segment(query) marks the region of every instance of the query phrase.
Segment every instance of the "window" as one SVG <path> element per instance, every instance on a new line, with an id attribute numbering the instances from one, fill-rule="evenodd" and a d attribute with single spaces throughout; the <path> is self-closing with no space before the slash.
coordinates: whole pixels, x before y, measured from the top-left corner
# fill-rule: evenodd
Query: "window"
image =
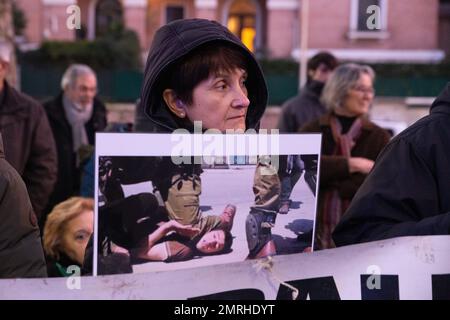
<path id="1" fill-rule="evenodd" d="M 255 26 L 256 24 L 254 15 L 248 15 L 230 14 L 228 20 L 228 24 L 227 26 L 229 30 L 242 40 L 241 41 L 247 46 L 250 51 L 254 52 L 254 39 L 256 35 L 256 31 Z"/>
<path id="2" fill-rule="evenodd" d="M 369 28 L 368 23 L 368 21 L 371 15 L 374 14 L 376 15 L 378 13 L 375 11 L 370 11 L 370 6 L 375 6 L 379 8 L 380 8 L 380 0 L 359 0 L 358 6 L 357 29 L 359 31 L 372 31 L 376 32 L 381 30 L 382 29 L 373 28 Z M 369 8 L 369 12 L 368 14 L 368 10 Z"/>
<path id="3" fill-rule="evenodd" d="M 124 27 L 123 20 L 123 12 L 121 3 L 117 0 L 102 0 L 97 3 L 96 9 L 96 36 L 99 37 L 107 35 L 113 32 L 118 32 Z"/>
<path id="4" fill-rule="evenodd" d="M 384 39 L 388 37 L 387 28 L 387 0 L 352 0 L 351 4 L 350 25 L 349 38 L 353 39 L 357 38 L 376 39 Z"/>
<path id="5" fill-rule="evenodd" d="M 181 6 L 169 6 L 167 7 L 166 8 L 166 23 L 169 23 L 176 20 L 183 19 L 184 17 L 184 8 Z"/>
<path id="6" fill-rule="evenodd" d="M 255 52 L 254 44 L 255 46 L 256 28 L 256 7 L 253 2 L 247 0 L 245 1 L 235 1 L 231 4 L 227 22 L 227 26 L 229 30 L 242 40 L 242 41 L 250 51 Z"/>

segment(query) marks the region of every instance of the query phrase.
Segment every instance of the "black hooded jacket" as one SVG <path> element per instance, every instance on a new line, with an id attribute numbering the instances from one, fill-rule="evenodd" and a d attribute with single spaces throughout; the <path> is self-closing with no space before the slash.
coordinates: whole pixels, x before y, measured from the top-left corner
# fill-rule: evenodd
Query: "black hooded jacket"
<path id="1" fill-rule="evenodd" d="M 267 103 L 267 89 L 263 74 L 259 65 L 251 52 L 244 46 L 240 40 L 225 27 L 217 22 L 203 19 L 186 19 L 172 22 L 160 28 L 155 35 L 146 64 L 140 102 L 138 105 L 136 131 L 159 132 L 171 132 L 179 127 L 173 115 L 164 102 L 161 90 L 158 90 L 158 82 L 172 64 L 178 61 L 195 49 L 208 43 L 222 43 L 236 47 L 247 57 L 248 73 L 247 86 L 250 103 L 247 114 L 246 123 L 246 128 L 257 128 Z M 146 121 L 144 114 L 148 116 L 151 122 Z M 185 128 L 192 131 L 193 127 Z"/>
<path id="2" fill-rule="evenodd" d="M 432 104 L 429 115 L 420 120 L 393 139 L 379 156 L 373 169 L 355 196 L 349 208 L 333 233 L 333 238 L 337 246 L 339 246 L 403 236 L 450 235 L 450 82 L 437 99 Z"/>
<path id="3" fill-rule="evenodd" d="M 47 277 L 44 255 L 40 234 L 36 219 L 25 184 L 18 173 L 5 159 L 2 138 L 0 133 L 0 279 L 7 278 L 24 278 Z M 5 286 L 1 289 L 5 291 L 9 289 Z"/>

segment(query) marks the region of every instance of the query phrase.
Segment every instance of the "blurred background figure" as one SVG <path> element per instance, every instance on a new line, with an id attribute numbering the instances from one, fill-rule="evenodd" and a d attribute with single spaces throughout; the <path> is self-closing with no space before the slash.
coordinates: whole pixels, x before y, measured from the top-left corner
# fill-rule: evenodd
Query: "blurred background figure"
<path id="1" fill-rule="evenodd" d="M 336 247 L 330 235 L 348 207 L 352 198 L 374 165 L 374 161 L 380 152 L 389 141 L 389 134 L 365 118 L 374 99 L 374 92 L 373 85 L 375 76 L 373 70 L 367 66 L 355 64 L 346 64 L 338 67 L 326 83 L 321 101 L 330 111 L 316 120 L 304 126 L 301 132 L 317 132 L 322 133 L 322 148 L 320 182 L 318 209 L 316 227 L 315 249 L 323 249 Z"/>
<path id="2" fill-rule="evenodd" d="M 33 211 L 26 187 L 20 176 L 17 172 L 5 159 L 1 134 L 0 135 L 0 233 L 0 278 L 15 278 L 46 277 L 47 275 L 40 234 L 35 215 Z"/>
<path id="3" fill-rule="evenodd" d="M 296 133 L 302 126 L 326 113 L 326 107 L 319 101 L 325 84 L 333 71 L 338 65 L 337 59 L 331 54 L 327 52 L 319 52 L 308 61 L 307 68 L 307 82 L 298 95 L 285 102 L 282 106 L 278 127 L 281 133 Z M 306 169 L 305 179 L 314 195 L 316 188 L 316 180 L 315 178 L 317 166 L 313 159 L 307 158 L 307 167 L 299 155 L 293 155 L 281 158 L 282 164 L 279 172 L 281 183 L 281 193 L 280 198 L 281 204 L 279 213 L 284 214 L 288 213 L 290 206 L 290 195 L 295 185 L 301 177 L 302 173 Z"/>
<path id="4" fill-rule="evenodd" d="M 54 205 L 63 201 L 74 195 L 79 195 L 80 189 L 82 168 L 92 155 L 95 141 L 95 132 L 104 130 L 107 123 L 105 105 L 96 97 L 97 89 L 97 81 L 95 72 L 87 65 L 73 64 L 65 71 L 61 83 L 62 92 L 54 99 L 44 105 L 56 140 L 58 157 L 58 177 L 55 188 L 46 211 L 50 211 Z"/>
<path id="5" fill-rule="evenodd" d="M 40 217 L 47 203 L 56 181 L 57 171 L 57 160 L 55 144 L 45 111 L 39 103 L 30 97 L 17 91 L 5 80 L 9 71 L 9 67 L 12 51 L 9 45 L 4 42 L 0 42 L 0 131 L 3 137 L 5 158 L 17 171 L 25 182 L 36 217 Z"/>
<path id="6" fill-rule="evenodd" d="M 72 275 L 74 271 L 68 272 L 67 268 L 71 266 L 77 266 L 81 269 L 83 262 L 87 243 L 93 232 L 94 218 L 94 200 L 89 198 L 76 197 L 72 197 L 67 200 L 55 206 L 47 218 L 44 231 L 44 248 L 47 259 L 47 267 L 49 277 L 63 277 Z"/>
<path id="7" fill-rule="evenodd" d="M 81 177 L 80 196 L 93 198 L 95 193 L 95 151 L 93 150 L 91 155 L 86 163 L 82 168 Z M 107 127 L 105 128 L 104 132 L 121 132 L 119 133 L 132 132 L 133 130 L 133 123 L 109 123 Z"/>
<path id="8" fill-rule="evenodd" d="M 421 119 L 393 140 L 377 160 L 376 166 L 359 190 L 352 202 L 344 217 L 336 228 L 333 237 L 335 243 L 339 246 L 404 236 L 443 235 L 450 235 L 450 199 L 448 195 L 450 188 L 450 172 L 449 168 L 450 150 L 450 82 L 436 99 L 430 107 L 430 115 Z"/>
<path id="9" fill-rule="evenodd" d="M 302 126 L 326 113 L 326 107 L 319 101 L 325 84 L 333 71 L 338 66 L 338 61 L 331 53 L 325 52 L 319 52 L 308 61 L 307 68 L 307 82 L 298 95 L 286 101 L 282 106 L 278 127 L 281 133 L 296 133 Z"/>

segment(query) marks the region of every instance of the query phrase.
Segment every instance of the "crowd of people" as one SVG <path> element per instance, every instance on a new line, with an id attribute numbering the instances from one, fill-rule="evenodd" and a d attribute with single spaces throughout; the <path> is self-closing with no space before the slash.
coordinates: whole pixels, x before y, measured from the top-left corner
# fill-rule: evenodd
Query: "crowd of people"
<path id="1" fill-rule="evenodd" d="M 99 185 L 106 203 L 99 209 L 98 241 L 99 269 L 107 273 L 129 272 L 136 261 L 183 261 L 197 256 L 228 253 L 231 249 L 233 220 L 236 214 L 245 214 L 249 260 L 277 254 L 271 231 L 278 214 L 289 214 L 291 192 L 302 175 L 315 196 L 318 186 L 318 208 L 314 246 L 315 250 L 406 235 L 450 235 L 450 172 L 448 164 L 450 145 L 450 84 L 431 106 L 431 114 L 418 122 L 390 141 L 389 134 L 369 120 L 368 114 L 373 102 L 375 73 L 369 66 L 352 63 L 340 64 L 331 53 L 321 52 L 309 59 L 307 82 L 298 95 L 283 104 L 278 127 L 282 133 L 322 132 L 322 149 L 320 161 L 313 155 L 282 156 L 279 168 L 261 159 L 256 166 L 253 185 L 254 203 L 247 213 L 238 213 L 232 201 L 217 215 L 203 215 L 200 204 L 202 167 L 196 164 L 174 164 L 169 157 L 152 157 L 137 159 L 126 157 L 104 157 L 99 160 Z M 70 265 L 82 268 L 84 274 L 92 274 L 94 216 L 93 177 L 95 133 L 108 130 L 105 105 L 98 99 L 96 74 L 89 66 L 78 64 L 70 65 L 61 79 L 61 90 L 57 97 L 43 105 L 12 87 L 6 80 L 12 49 L 0 43 L 0 262 L 0 278 L 68 276 Z M 173 22 L 160 28 L 156 34 L 149 52 L 134 126 L 112 130 L 167 133 L 181 128 L 193 132 L 195 121 L 201 121 L 204 130 L 258 129 L 267 104 L 267 88 L 263 73 L 254 55 L 226 28 L 216 22 L 202 19 L 187 19 Z M 150 180 L 157 192 L 126 196 L 121 186 Z M 317 167 L 322 168 L 317 181 Z"/>

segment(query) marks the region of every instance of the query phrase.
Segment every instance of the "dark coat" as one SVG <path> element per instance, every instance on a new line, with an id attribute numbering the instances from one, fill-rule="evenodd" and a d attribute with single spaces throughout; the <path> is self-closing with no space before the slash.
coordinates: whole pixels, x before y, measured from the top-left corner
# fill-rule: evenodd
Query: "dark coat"
<path id="1" fill-rule="evenodd" d="M 315 121 L 309 123 L 302 128 L 300 132 L 313 132 L 322 133 L 322 146 L 320 168 L 320 191 L 330 188 L 337 189 L 342 199 L 352 199 L 354 195 L 365 179 L 366 175 L 359 173 L 350 173 L 347 159 L 343 156 L 338 156 L 332 155 L 335 147 L 335 143 L 332 134 L 330 124 L 330 113 L 327 113 Z M 363 119 L 362 126 L 362 132 L 351 152 L 351 157 L 363 157 L 375 161 L 381 150 L 385 147 L 389 140 L 389 134 L 383 129 L 368 120 Z"/>
<path id="2" fill-rule="evenodd" d="M 316 248 L 321 248 L 322 244 L 320 240 L 322 230 L 325 205 L 325 196 L 328 191 L 337 190 L 341 199 L 351 201 L 356 192 L 363 182 L 367 175 L 360 173 L 350 173 L 347 157 L 332 155 L 335 148 L 335 144 L 332 133 L 330 123 L 330 117 L 331 113 L 327 113 L 318 119 L 304 126 L 301 131 L 304 132 L 315 132 L 322 133 L 322 145 L 320 167 L 319 193 L 316 226 Z M 354 146 L 351 151 L 351 157 L 363 157 L 375 161 L 378 155 L 389 141 L 389 134 L 384 130 L 366 119 L 362 119 L 362 131 Z"/>
<path id="3" fill-rule="evenodd" d="M 76 158 L 73 149 L 72 130 L 65 114 L 62 101 L 63 97 L 62 92 L 54 99 L 44 104 L 55 139 L 57 147 L 58 161 L 58 176 L 54 191 L 50 199 L 47 209 L 47 213 L 57 204 L 67 199 L 73 195 L 79 194 L 81 181 L 80 169 L 76 167 Z M 106 126 L 106 109 L 103 103 L 95 97 L 94 102 L 92 118 L 87 122 L 85 126 L 89 144 L 94 145 L 95 141 L 95 132 L 103 131 Z"/>
<path id="4" fill-rule="evenodd" d="M 3 150 L 3 145 L 0 134 L 0 278 L 16 278 L 47 277 L 44 255 L 41 243 L 41 239 L 37 222 L 27 191 L 25 184 L 16 170 L 5 160 L 5 156 Z"/>
<path id="5" fill-rule="evenodd" d="M 4 92 L 4 98 L 0 108 L 0 131 L 3 137 L 6 159 L 17 171 L 21 176 L 27 187 L 30 199 L 36 214 L 39 218 L 47 203 L 57 178 L 57 157 L 55 144 L 50 126 L 44 110 L 40 104 L 26 95 L 18 92 L 5 81 Z"/>
<path id="6" fill-rule="evenodd" d="M 306 124 L 318 118 L 327 112 L 326 108 L 320 103 L 319 99 L 324 87 L 324 83 L 311 80 L 304 86 L 300 92 L 300 94 L 288 100 L 282 106 L 278 127 L 282 133 L 295 133 Z"/>
<path id="7" fill-rule="evenodd" d="M 393 139 L 378 158 L 374 168 L 356 195 L 350 207 L 333 234 L 334 241 L 339 246 L 402 236 L 429 235 L 450 235 L 450 83 L 445 89 L 432 105 L 430 115 L 418 121 Z"/>

